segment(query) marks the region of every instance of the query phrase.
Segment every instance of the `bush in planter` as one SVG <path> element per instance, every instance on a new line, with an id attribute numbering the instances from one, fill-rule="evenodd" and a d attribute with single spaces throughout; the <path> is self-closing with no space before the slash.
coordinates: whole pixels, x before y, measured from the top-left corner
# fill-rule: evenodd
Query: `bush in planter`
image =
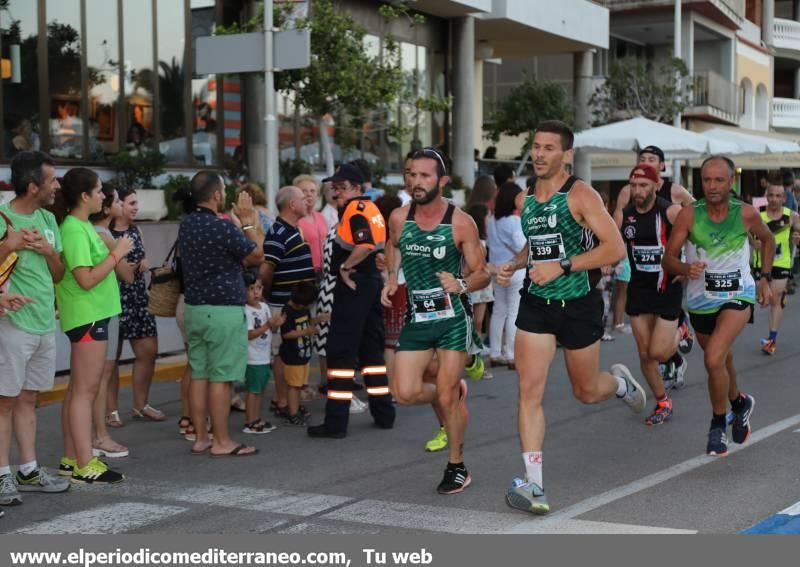
<path id="1" fill-rule="evenodd" d="M 133 152 L 122 152 L 108 158 L 109 165 L 115 170 L 116 176 L 115 181 L 119 187 L 132 189 L 153 188 L 153 178 L 163 174 L 167 159 L 165 155 L 155 150 L 145 150 L 141 148 Z"/>
<path id="2" fill-rule="evenodd" d="M 168 211 L 167 220 L 179 220 L 183 213 L 183 206 L 181 202 L 175 200 L 175 196 L 178 191 L 188 192 L 190 187 L 191 181 L 189 177 L 182 175 L 169 175 L 165 184 L 159 188 L 166 194 L 164 195 Z"/>

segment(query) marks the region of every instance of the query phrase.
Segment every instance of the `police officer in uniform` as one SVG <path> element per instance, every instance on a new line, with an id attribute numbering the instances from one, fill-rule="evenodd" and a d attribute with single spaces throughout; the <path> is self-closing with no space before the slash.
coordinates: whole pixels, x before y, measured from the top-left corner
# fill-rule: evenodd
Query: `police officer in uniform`
<path id="1" fill-rule="evenodd" d="M 353 382 L 356 370 L 360 368 L 369 396 L 369 409 L 376 425 L 383 429 L 393 428 L 395 413 L 388 384 L 384 355 L 384 338 L 383 315 L 380 297 L 383 282 L 376 264 L 376 254 L 384 249 L 386 238 L 386 228 L 384 220 L 376 205 L 360 191 L 363 180 L 361 172 L 352 164 L 343 164 L 333 176 L 323 181 L 332 183 L 339 206 L 341 216 L 333 246 L 331 273 L 337 274 L 329 333 L 327 341 L 328 389 L 324 423 L 307 428 L 309 436 L 324 438 L 344 438 L 347 434 L 350 401 L 353 395 Z"/>

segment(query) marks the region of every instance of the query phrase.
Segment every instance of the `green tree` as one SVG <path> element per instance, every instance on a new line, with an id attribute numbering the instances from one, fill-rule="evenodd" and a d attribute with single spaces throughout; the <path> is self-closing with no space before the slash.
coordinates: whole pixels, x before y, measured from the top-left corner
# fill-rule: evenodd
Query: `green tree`
<path id="1" fill-rule="evenodd" d="M 656 67 L 644 61 L 634 58 L 625 58 L 614 61 L 610 66 L 608 79 L 595 90 L 590 100 L 596 125 L 638 117 L 643 117 L 659 122 L 670 123 L 675 115 L 681 112 L 692 102 L 692 88 L 688 68 L 683 60 L 676 58 L 669 59 Z"/>
<path id="2" fill-rule="evenodd" d="M 446 110 L 450 105 L 449 97 L 420 96 L 417 88 L 403 88 L 417 85 L 413 77 L 405 76 L 400 66 L 400 44 L 389 34 L 384 34 L 382 52 L 377 56 L 369 54 L 364 41 L 366 29 L 355 21 L 347 10 L 341 9 L 334 0 L 316 0 L 310 5 L 308 17 L 295 19 L 293 23 L 295 28 L 311 30 L 311 63 L 307 68 L 277 72 L 275 79 L 276 89 L 294 98 L 294 104 L 305 109 L 319 126 L 326 154 L 326 168 L 332 173 L 333 161 L 327 134 L 328 123 L 325 117 L 332 115 L 337 116 L 337 139 L 352 147 L 363 133 L 363 126 L 369 122 L 372 131 L 386 131 L 398 138 L 413 133 L 414 123 L 400 129 L 396 122 L 396 114 L 387 110 L 390 106 L 405 105 L 413 110 L 414 121 L 418 121 L 421 112 Z M 424 17 L 410 12 L 405 1 L 382 5 L 378 10 L 385 23 L 405 16 L 411 26 L 424 22 Z M 263 7 L 242 27 L 238 24 L 215 28 L 215 35 L 245 32 L 263 28 Z M 293 9 L 290 3 L 276 4 L 273 12 L 275 27 L 285 28 Z"/>
<path id="3" fill-rule="evenodd" d="M 483 127 L 489 139 L 497 143 L 501 135 L 526 136 L 522 152 L 527 153 L 533 144 L 533 134 L 538 125 L 545 120 L 560 120 L 570 125 L 574 123 L 575 110 L 574 105 L 562 87 L 552 82 L 540 81 L 526 76 L 522 83 L 512 89 L 497 111 L 492 114 L 489 121 Z"/>

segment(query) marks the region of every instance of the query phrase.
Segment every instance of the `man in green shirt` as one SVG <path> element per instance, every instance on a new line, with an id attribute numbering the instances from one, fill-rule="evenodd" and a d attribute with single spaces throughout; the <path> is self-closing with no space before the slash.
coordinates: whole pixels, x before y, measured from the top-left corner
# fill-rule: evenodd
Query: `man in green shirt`
<path id="1" fill-rule="evenodd" d="M 18 153 L 11 162 L 11 182 L 17 195 L 11 202 L 0 206 L 0 265 L 16 256 L 16 261 L 3 291 L 36 299 L 15 311 L 9 311 L 0 320 L 0 400 L 0 505 L 21 504 L 20 491 L 63 492 L 69 488 L 69 481 L 48 475 L 37 463 L 35 454 L 36 408 L 37 392 L 51 390 L 54 380 L 56 357 L 54 295 L 54 282 L 60 281 L 64 274 L 58 228 L 54 215 L 43 208 L 53 204 L 59 185 L 55 175 L 54 163 L 48 155 L 37 151 Z M 9 457 L 12 429 L 14 430 L 19 450 L 20 466 L 15 478 L 10 474 Z"/>

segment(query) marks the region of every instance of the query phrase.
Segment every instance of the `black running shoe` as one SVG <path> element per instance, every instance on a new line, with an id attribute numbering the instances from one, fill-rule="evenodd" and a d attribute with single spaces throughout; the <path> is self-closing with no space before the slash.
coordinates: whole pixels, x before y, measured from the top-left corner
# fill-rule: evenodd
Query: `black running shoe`
<path id="1" fill-rule="evenodd" d="M 732 441 L 738 444 L 742 444 L 746 442 L 749 437 L 751 432 L 750 419 L 755 403 L 754 397 L 747 394 L 743 394 L 745 399 L 744 403 L 744 407 L 740 412 L 733 411 L 734 418 L 732 424 Z"/>
<path id="2" fill-rule="evenodd" d="M 437 489 L 439 494 L 447 495 L 456 494 L 462 492 L 465 488 L 471 484 L 471 478 L 464 465 L 456 465 L 448 463 L 444 473 L 443 479 Z"/>
<path id="3" fill-rule="evenodd" d="M 716 427 L 712 427 L 709 432 L 708 436 L 707 453 L 708 455 L 717 456 L 726 456 L 728 452 L 728 441 L 726 433 L 726 428 Z"/>

